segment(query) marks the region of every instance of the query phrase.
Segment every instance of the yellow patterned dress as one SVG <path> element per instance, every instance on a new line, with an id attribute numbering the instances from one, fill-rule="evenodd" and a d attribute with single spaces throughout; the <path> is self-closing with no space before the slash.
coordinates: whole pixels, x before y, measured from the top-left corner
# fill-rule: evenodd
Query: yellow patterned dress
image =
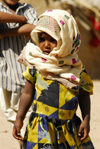
<path id="1" fill-rule="evenodd" d="M 38 71 L 26 69 L 28 70 L 24 72 L 24 77 L 28 80 L 35 84 L 36 94 L 35 98 L 33 101 L 33 112 L 30 116 L 24 139 L 24 142 L 23 149 L 94 149 L 93 145 L 89 137 L 82 142 L 80 140 L 78 136 L 78 130 L 81 122 L 80 118 L 76 116 L 76 112 L 78 104 L 78 93 L 80 88 L 82 88 L 88 92 L 92 93 L 93 84 L 90 78 L 84 70 L 83 71 L 80 76 L 81 78 L 81 87 L 79 87 L 73 90 L 69 90 L 57 81 L 48 80 L 44 79 Z"/>

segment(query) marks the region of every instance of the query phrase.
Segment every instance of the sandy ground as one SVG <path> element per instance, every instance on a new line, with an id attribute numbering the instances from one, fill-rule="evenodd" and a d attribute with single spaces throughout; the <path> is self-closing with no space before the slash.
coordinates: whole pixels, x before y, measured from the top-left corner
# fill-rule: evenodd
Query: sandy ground
<path id="1" fill-rule="evenodd" d="M 91 108 L 92 106 L 91 113 L 91 128 L 90 135 L 95 147 L 95 149 L 100 149 L 100 135 L 99 137 L 100 129 L 100 106 L 99 102 L 100 98 L 100 81 L 94 81 L 94 93 L 91 97 Z M 0 149 L 19 149 L 19 144 L 12 136 L 12 128 L 11 124 L 7 122 L 0 108 Z M 78 112 L 80 116 L 80 112 L 78 108 Z"/>

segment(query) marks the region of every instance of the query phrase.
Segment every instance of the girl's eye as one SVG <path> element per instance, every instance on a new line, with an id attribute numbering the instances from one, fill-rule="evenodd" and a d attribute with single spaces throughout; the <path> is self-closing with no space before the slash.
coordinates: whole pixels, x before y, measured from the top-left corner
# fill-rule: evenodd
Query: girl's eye
<path id="1" fill-rule="evenodd" d="M 52 38 L 51 37 L 50 42 L 55 42 L 55 40 L 56 39 Z"/>
<path id="2" fill-rule="evenodd" d="M 44 42 L 45 40 L 45 38 L 41 37 L 39 37 L 39 42 Z"/>

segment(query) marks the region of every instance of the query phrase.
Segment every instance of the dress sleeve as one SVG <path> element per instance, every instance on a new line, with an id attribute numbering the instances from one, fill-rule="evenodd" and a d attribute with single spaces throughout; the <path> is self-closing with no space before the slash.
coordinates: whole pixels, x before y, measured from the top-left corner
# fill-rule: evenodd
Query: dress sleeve
<path id="1" fill-rule="evenodd" d="M 29 67 L 27 67 L 27 70 L 23 72 L 23 74 L 24 78 L 25 78 L 29 81 L 34 84 L 36 79 L 36 71 L 33 67 L 33 69 L 29 69 Z"/>
<path id="2" fill-rule="evenodd" d="M 27 22 L 27 23 L 35 25 L 37 24 L 37 20 L 38 20 L 37 14 L 34 8 L 29 4 L 27 4 L 24 14 L 25 18 L 26 16 Z"/>
<path id="3" fill-rule="evenodd" d="M 80 87 L 84 90 L 90 93 L 91 94 L 93 94 L 93 81 L 92 80 L 85 70 L 84 68 L 80 75 Z"/>

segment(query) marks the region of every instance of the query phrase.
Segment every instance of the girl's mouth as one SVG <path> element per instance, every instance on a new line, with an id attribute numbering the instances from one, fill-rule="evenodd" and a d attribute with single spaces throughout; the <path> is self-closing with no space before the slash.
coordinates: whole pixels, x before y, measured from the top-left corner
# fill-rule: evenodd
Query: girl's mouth
<path id="1" fill-rule="evenodd" d="M 51 51 L 43 51 L 44 54 L 48 55 L 50 52 Z"/>

